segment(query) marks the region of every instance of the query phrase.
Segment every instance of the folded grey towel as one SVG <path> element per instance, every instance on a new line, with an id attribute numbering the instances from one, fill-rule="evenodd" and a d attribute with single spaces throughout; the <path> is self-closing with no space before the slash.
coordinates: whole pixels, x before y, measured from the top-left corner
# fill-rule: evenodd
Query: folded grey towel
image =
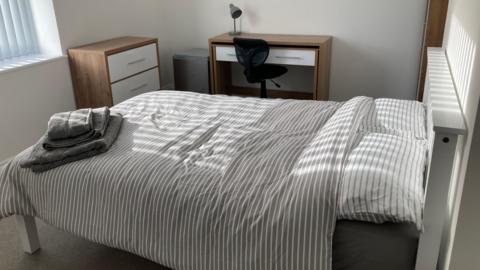
<path id="1" fill-rule="evenodd" d="M 92 109 L 82 109 L 75 111 L 58 113 L 53 115 L 50 119 L 48 123 L 48 129 L 47 134 L 49 138 L 53 140 L 62 139 L 66 139 L 71 137 L 75 137 L 86 133 L 92 130 Z"/>
<path id="2" fill-rule="evenodd" d="M 65 139 L 52 139 L 48 134 L 46 137 L 43 144 L 44 148 L 50 151 L 59 148 L 73 147 L 73 146 L 90 141 L 97 139 L 103 136 L 108 125 L 110 113 L 109 109 L 107 107 L 104 107 L 91 110 L 91 116 L 92 128 L 87 132 L 78 136 L 72 137 Z"/>
<path id="3" fill-rule="evenodd" d="M 20 161 L 20 167 L 25 168 L 31 168 L 33 172 L 43 172 L 66 164 L 72 162 L 91 157 L 105 152 L 109 149 L 116 139 L 122 125 L 123 117 L 119 114 L 112 114 L 110 116 L 109 124 L 103 137 L 68 148 L 60 148 L 50 151 L 43 148 L 43 144 L 46 136 L 43 136 L 39 142 L 33 147 L 28 157 Z"/>

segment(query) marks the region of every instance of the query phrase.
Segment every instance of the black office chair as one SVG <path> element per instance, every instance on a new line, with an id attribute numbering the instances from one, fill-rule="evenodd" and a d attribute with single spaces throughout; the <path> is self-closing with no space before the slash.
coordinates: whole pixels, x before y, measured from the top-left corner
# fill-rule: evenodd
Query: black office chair
<path id="1" fill-rule="evenodd" d="M 289 70 L 285 67 L 276 65 L 266 64 L 265 63 L 269 55 L 270 48 L 265 40 L 257 39 L 234 38 L 234 44 L 236 51 L 236 55 L 239 63 L 245 68 L 244 73 L 248 82 L 251 83 L 261 83 L 261 87 L 260 98 L 267 98 L 266 80 L 271 80 L 277 87 L 281 87 L 271 79 L 284 75 Z"/>

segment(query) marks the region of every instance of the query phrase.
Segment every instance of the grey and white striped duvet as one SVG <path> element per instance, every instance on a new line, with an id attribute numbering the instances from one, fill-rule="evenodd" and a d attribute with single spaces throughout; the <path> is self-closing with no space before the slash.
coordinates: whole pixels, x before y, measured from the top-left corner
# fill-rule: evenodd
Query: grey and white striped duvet
<path id="1" fill-rule="evenodd" d="M 332 238 L 341 196 L 346 165 L 351 159 L 351 152 L 361 144 L 363 133 L 358 131 L 360 124 L 374 103 L 371 98 L 359 97 L 344 103 L 282 100 L 266 100 L 204 95 L 182 92 L 161 91 L 140 96 L 116 106 L 113 110 L 122 113 L 126 118 L 118 139 L 108 153 L 64 166 L 42 174 L 35 174 L 19 167 L 18 160 L 26 151 L 0 167 L 0 218 L 15 214 L 36 216 L 59 228 L 99 243 L 129 251 L 178 270 L 185 269 L 331 269 Z M 400 211 L 396 221 L 419 222 L 402 218 Z M 390 196 L 398 191 L 386 190 L 384 196 Z"/>

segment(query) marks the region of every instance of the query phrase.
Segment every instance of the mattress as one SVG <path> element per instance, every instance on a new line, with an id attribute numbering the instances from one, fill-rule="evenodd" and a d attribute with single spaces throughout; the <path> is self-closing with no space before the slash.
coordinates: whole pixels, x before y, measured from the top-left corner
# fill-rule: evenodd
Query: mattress
<path id="1" fill-rule="evenodd" d="M 186 92 L 161 91 L 138 96 L 114 107 L 112 111 L 125 115 L 124 123 L 117 140 L 106 154 L 72 163 L 38 175 L 19 166 L 19 161 L 29 153 L 29 148 L 0 168 L 0 218 L 15 214 L 35 216 L 58 228 L 101 244 L 131 252 L 177 270 L 267 269 L 332 270 L 333 237 L 336 220 L 348 218 L 381 223 L 386 222 L 409 223 L 421 228 L 422 195 L 421 162 L 426 151 L 416 137 L 408 136 L 408 122 L 419 120 L 400 117 L 400 108 L 419 105 L 406 102 L 397 102 L 386 107 L 392 111 L 375 118 L 367 117 L 379 101 L 365 97 L 357 97 L 342 103 L 292 100 L 274 100 L 204 95 Z M 390 121 L 384 133 L 379 133 L 373 125 L 385 125 L 385 119 Z M 403 120 L 402 125 L 397 125 L 397 118 Z M 399 128 L 402 132 L 388 133 Z"/>
<path id="2" fill-rule="evenodd" d="M 414 270 L 415 266 L 418 242 L 420 233 L 413 224 L 399 223 L 393 223 L 375 224 L 367 222 L 349 221 L 338 221 L 336 227 L 333 242 L 333 270 L 340 270 Z"/>

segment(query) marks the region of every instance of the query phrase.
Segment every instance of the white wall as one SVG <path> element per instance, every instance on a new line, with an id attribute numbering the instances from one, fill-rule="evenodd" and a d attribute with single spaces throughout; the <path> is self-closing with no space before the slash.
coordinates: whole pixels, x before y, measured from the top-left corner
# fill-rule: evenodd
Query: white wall
<path id="1" fill-rule="evenodd" d="M 0 127 L 0 161 L 17 153 L 35 142 L 45 130 L 45 126 L 50 116 L 55 112 L 75 109 L 68 59 L 64 58 L 56 61 L 41 64 L 21 70 L 4 73 L 0 73 Z M 168 32 L 169 28 L 163 20 L 162 11 L 162 1 L 152 0 L 137 0 L 134 5 L 130 0 L 84 0 L 80 1 L 72 0 L 53 0 L 61 44 L 64 51 L 68 48 L 113 37 L 125 35 L 135 35 L 156 37 L 160 39 L 162 78 L 172 78 L 171 62 L 165 55 L 171 54 L 168 43 Z"/>
<path id="2" fill-rule="evenodd" d="M 389 97 L 413 99 L 416 93 L 422 34 L 426 8 L 426 0 L 343 0 L 339 1 L 321 0 L 235 0 L 205 0 L 201 1 L 183 0 L 165 0 L 165 9 L 169 24 L 176 30 L 170 33 L 174 48 L 207 47 L 207 38 L 231 30 L 232 22 L 228 10 L 228 5 L 231 1 L 245 10 L 242 18 L 242 30 L 247 32 L 301 34 L 325 34 L 334 36 L 331 89 L 331 98 L 341 100 L 358 95 L 367 95 L 377 97 Z"/>
<path id="3" fill-rule="evenodd" d="M 54 60 L 48 63 L 36 65 L 15 71 L 0 74 L 0 116 L 0 156 L 0 161 L 16 154 L 23 149 L 37 141 L 46 129 L 46 124 L 49 116 L 56 112 L 70 110 L 74 108 L 74 101 L 69 71 L 66 67 L 68 63 L 66 57 Z"/>
<path id="4" fill-rule="evenodd" d="M 358 95 L 382 96 L 401 98 L 414 98 L 415 94 L 423 23 L 427 0 L 366 0 L 362 1 L 350 0 L 335 1 L 319 0 L 265 0 L 261 1 L 239 0 L 237 4 L 245 10 L 242 20 L 243 31 L 296 34 L 327 34 L 335 36 L 332 65 L 331 95 L 333 99 L 341 100 Z M 207 38 L 232 29 L 232 22 L 228 12 L 228 0 L 138 0 L 133 2 L 129 0 L 52 0 L 56 15 L 63 50 L 74 46 L 123 35 L 136 35 L 158 37 L 160 42 L 162 85 L 170 85 L 173 81 L 171 58 L 175 51 L 195 47 L 207 47 Z M 24 114 L 21 106 L 14 107 L 0 106 L 0 115 L 22 116 L 2 121 L 17 122 L 15 131 L 29 133 L 23 137 L 2 130 L 0 144 L 0 160 L 5 158 L 33 143 L 42 131 L 51 112 L 74 108 L 67 60 L 51 63 L 46 63 L 27 70 L 0 74 L 0 101 L 16 100 L 9 104 L 32 106 L 37 97 L 46 102 L 39 106 L 33 105 L 28 114 L 35 114 L 34 118 Z M 7 83 L 17 89 L 8 91 L 3 89 Z M 32 85 L 37 93 L 31 95 Z M 49 107 L 41 111 L 40 107 Z"/>
<path id="5" fill-rule="evenodd" d="M 138 0 L 134 1 L 128 0 L 84 0 L 80 1 L 76 0 L 53 0 L 55 9 L 62 47 L 65 50 L 72 47 L 115 37 L 128 35 L 152 37 L 159 38 L 161 68 L 162 78 L 166 78 L 165 84 L 171 81 L 172 74 L 171 61 L 171 57 L 166 56 L 171 54 L 170 37 L 169 35 L 170 27 L 165 19 L 165 15 L 163 5 L 163 1 L 153 0 Z"/>
<path id="6" fill-rule="evenodd" d="M 480 198 L 479 200 L 480 185 L 479 181 L 480 177 L 480 113 L 478 110 L 475 124 L 476 128 L 471 134 L 471 148 L 468 163 L 466 163 L 465 179 L 463 191 L 461 194 L 461 199 L 455 214 L 458 217 L 457 224 L 452 228 L 457 230 L 452 236 L 452 248 L 450 261 L 444 265 L 450 267 L 443 269 L 458 270 L 475 270 L 479 268 L 480 262 L 480 251 L 478 246 L 480 242 L 480 216 L 479 212 Z"/>
<path id="7" fill-rule="evenodd" d="M 462 148 L 460 155 L 458 167 L 458 175 L 453 184 L 452 202 L 450 210 L 451 220 L 447 223 L 446 232 L 447 238 L 441 256 L 440 269 L 463 270 L 478 269 L 480 262 L 480 251 L 478 247 L 480 240 L 480 216 L 479 211 L 480 199 L 480 172 L 479 168 L 480 154 L 480 111 L 478 110 L 480 93 L 480 20 L 477 13 L 480 9 L 480 0 L 451 0 L 450 3 L 444 43 L 452 70 L 460 101 L 465 112 L 468 134 L 461 142 Z"/>

